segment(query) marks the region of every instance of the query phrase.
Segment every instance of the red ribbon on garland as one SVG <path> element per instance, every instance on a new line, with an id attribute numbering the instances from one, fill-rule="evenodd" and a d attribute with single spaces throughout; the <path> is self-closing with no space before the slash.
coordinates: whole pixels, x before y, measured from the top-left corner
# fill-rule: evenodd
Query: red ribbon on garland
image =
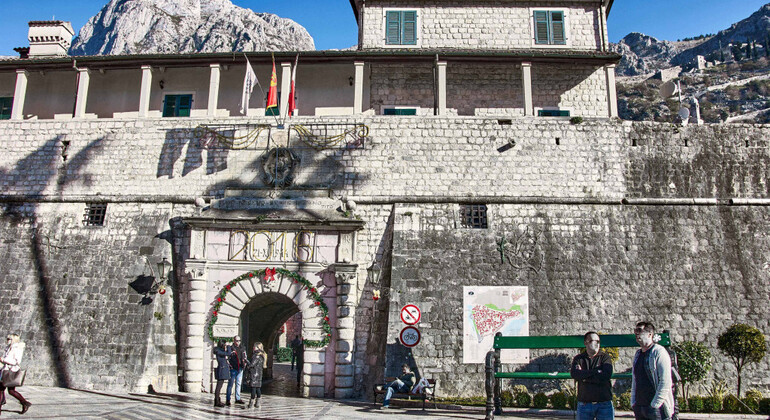
<path id="1" fill-rule="evenodd" d="M 264 280 L 267 281 L 274 281 L 275 279 L 274 275 L 276 274 L 276 269 L 274 268 L 267 268 L 265 269 Z"/>

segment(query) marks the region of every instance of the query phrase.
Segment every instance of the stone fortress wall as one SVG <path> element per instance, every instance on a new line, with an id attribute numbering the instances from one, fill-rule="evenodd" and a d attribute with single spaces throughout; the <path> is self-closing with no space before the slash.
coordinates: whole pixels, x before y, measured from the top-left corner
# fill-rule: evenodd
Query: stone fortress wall
<path id="1" fill-rule="evenodd" d="M 304 153 L 297 181 L 300 186 L 330 184 L 333 198 L 345 196 L 358 202 L 356 214 L 368 224 L 359 234 L 355 261 L 358 265 L 355 365 L 356 390 L 366 395 L 382 372 L 400 326 L 397 311 L 404 303 L 416 303 L 423 308 L 423 342 L 409 354 L 420 372 L 439 379 L 441 396 L 466 394 L 482 385 L 482 366 L 462 364 L 461 290 L 464 285 L 529 285 L 531 334 L 579 334 L 590 328 L 609 333 L 627 333 L 638 319 L 647 319 L 672 331 L 674 340 L 703 339 L 716 355 L 716 371 L 729 380 L 733 369 L 715 349 L 715 336 L 734 322 L 746 322 L 770 334 L 768 259 L 768 127 L 744 125 L 708 125 L 683 128 L 665 124 L 591 120 L 575 126 L 561 119 L 525 118 L 353 117 L 337 119 L 296 118 L 290 123 L 364 123 L 371 129 L 363 146 Z M 149 120 L 2 122 L 0 136 L 8 147 L 0 159 L 4 253 L 0 303 L 9 309 L 0 318 L 7 329 L 20 331 L 27 344 L 26 357 L 30 384 L 65 385 L 93 389 L 176 389 L 181 318 L 176 319 L 186 288 L 183 265 L 188 240 L 174 223 L 178 218 L 201 214 L 193 204 L 198 196 L 221 197 L 226 189 L 261 188 L 257 166 L 262 150 L 204 150 L 190 132 L 198 124 L 233 124 L 233 119 L 164 119 Z M 145 305 L 127 283 L 150 272 L 147 264 L 163 257 L 174 259 L 177 281 L 166 294 Z M 522 269 L 501 261 L 496 241 L 527 230 L 538 233 L 537 249 L 544 257 L 541 267 Z M 487 203 L 490 223 L 489 229 L 460 229 L 459 203 Z M 86 202 L 108 202 L 106 227 L 84 227 L 82 221 Z M 767 359 L 746 372 L 746 385 L 769 388 Z M 381 285 L 372 284 L 365 271 L 373 259 L 384 262 Z M 375 304 L 370 297 L 373 288 L 381 288 L 386 297 Z M 251 124 L 272 122 L 253 118 Z"/>

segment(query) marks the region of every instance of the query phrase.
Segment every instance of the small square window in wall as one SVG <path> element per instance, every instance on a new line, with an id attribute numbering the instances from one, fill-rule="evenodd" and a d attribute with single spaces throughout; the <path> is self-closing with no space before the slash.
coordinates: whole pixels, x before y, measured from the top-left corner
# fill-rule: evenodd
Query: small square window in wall
<path id="1" fill-rule="evenodd" d="M 535 43 L 539 45 L 566 45 L 566 35 L 564 11 L 555 11 L 539 10 L 534 12 L 535 38 Z"/>
<path id="2" fill-rule="evenodd" d="M 413 10 L 390 10 L 386 12 L 385 21 L 385 31 L 386 45 L 417 45 L 417 11 Z"/>
<path id="3" fill-rule="evenodd" d="M 164 96 L 163 113 L 163 117 L 189 117 L 193 99 L 191 94 L 187 94 L 175 95 L 169 94 Z"/>
<path id="4" fill-rule="evenodd" d="M 0 97 L 0 120 L 6 120 L 11 118 L 11 114 L 13 101 L 13 97 Z"/>
<path id="5" fill-rule="evenodd" d="M 91 203 L 87 205 L 84 216 L 83 223 L 86 226 L 104 226 L 107 206 L 106 204 Z"/>
<path id="6" fill-rule="evenodd" d="M 474 204 L 472 205 L 461 205 L 461 219 L 462 227 L 466 228 L 481 229 L 488 229 L 487 212 L 487 206 L 483 204 Z"/>

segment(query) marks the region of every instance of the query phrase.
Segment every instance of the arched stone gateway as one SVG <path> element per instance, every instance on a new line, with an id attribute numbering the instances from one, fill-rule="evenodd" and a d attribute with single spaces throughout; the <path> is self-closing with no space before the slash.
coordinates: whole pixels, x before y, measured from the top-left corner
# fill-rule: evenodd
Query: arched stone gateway
<path id="1" fill-rule="evenodd" d="M 214 363 L 211 352 L 217 338 L 241 335 L 245 345 L 251 346 L 256 341 L 262 341 L 269 350 L 275 343 L 278 328 L 295 313 L 300 312 L 302 319 L 302 337 L 309 341 L 305 349 L 301 380 L 302 396 L 346 398 L 353 396 L 354 375 L 353 356 L 355 297 L 350 294 L 356 290 L 357 265 L 348 263 L 352 258 L 353 230 L 360 228 L 360 223 L 330 229 L 328 225 L 314 228 L 307 224 L 293 230 L 285 225 L 273 230 L 268 229 L 267 223 L 262 222 L 259 230 L 250 231 L 241 224 L 237 229 L 207 225 L 199 229 L 195 220 L 186 220 L 190 228 L 190 258 L 185 259 L 186 298 L 180 304 L 180 324 L 182 332 L 183 385 L 187 392 L 212 391 Z M 275 249 L 281 244 L 288 244 L 289 249 Z M 260 245 L 262 238 L 273 238 Z"/>

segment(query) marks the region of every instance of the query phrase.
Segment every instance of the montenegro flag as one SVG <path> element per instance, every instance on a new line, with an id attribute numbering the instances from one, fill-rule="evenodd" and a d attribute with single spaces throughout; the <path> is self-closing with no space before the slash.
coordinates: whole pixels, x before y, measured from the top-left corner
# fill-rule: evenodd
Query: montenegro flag
<path id="1" fill-rule="evenodd" d="M 278 103 L 277 86 L 277 77 L 274 56 L 273 58 L 273 63 L 272 72 L 269 90 L 268 94 L 266 108 L 266 112 L 273 108 L 277 107 Z"/>

